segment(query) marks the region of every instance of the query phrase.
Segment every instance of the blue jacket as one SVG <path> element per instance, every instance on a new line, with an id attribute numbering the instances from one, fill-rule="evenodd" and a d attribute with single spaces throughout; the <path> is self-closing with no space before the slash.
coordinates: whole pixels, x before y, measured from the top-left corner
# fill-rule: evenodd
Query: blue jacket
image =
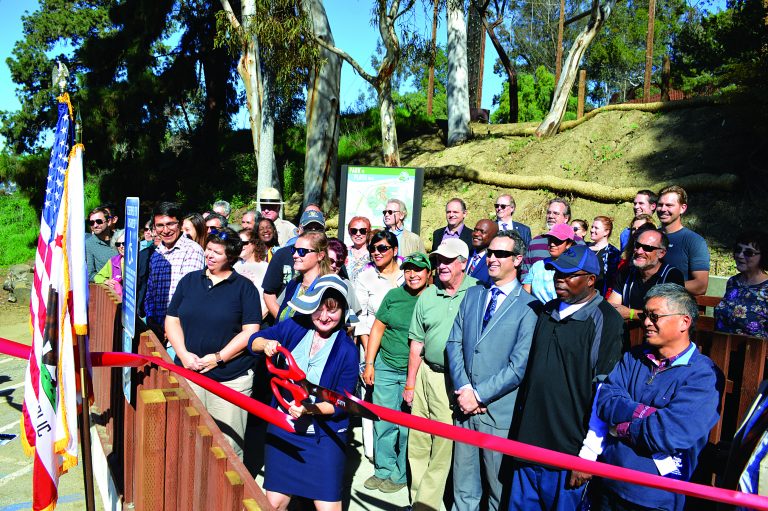
<path id="1" fill-rule="evenodd" d="M 354 393 L 359 371 L 359 357 L 358 350 L 343 328 L 338 334 L 330 353 L 318 385 L 325 388 L 344 394 L 345 390 Z M 252 339 L 259 337 L 271 340 L 276 340 L 290 351 L 293 351 L 310 328 L 312 322 L 308 317 L 297 315 L 296 318 L 289 318 L 273 326 L 253 335 L 249 341 L 248 348 L 253 355 L 262 355 L 251 351 Z M 346 430 L 349 423 L 349 416 L 343 408 L 336 407 L 335 413 L 331 415 L 312 415 L 317 435 L 328 435 Z M 273 400 L 273 406 L 276 406 L 276 400 Z"/>
<path id="2" fill-rule="evenodd" d="M 647 347 L 640 346 L 625 354 L 601 388 L 597 401 L 597 416 L 611 426 L 630 421 L 628 437 L 621 439 L 608 435 L 602 457 L 608 463 L 657 475 L 661 474 L 653 459 L 671 457 L 678 470 L 664 476 L 689 481 L 697 462 L 698 455 L 707 443 L 710 430 L 718 421 L 720 397 L 723 386 L 723 375 L 712 360 L 698 352 L 694 343 L 690 347 L 671 366 L 653 375 L 654 364 L 646 357 Z M 604 485 L 625 500 L 655 509 L 682 510 L 685 496 L 673 493 L 606 479 Z M 642 418 L 632 418 L 639 404 L 658 409 Z"/>
<path id="3" fill-rule="evenodd" d="M 473 270 L 469 275 L 475 278 L 482 283 L 488 286 L 492 284 L 488 271 L 487 260 L 487 256 L 483 256 Z M 465 266 L 465 272 L 468 270 L 475 252 L 472 252 Z"/>

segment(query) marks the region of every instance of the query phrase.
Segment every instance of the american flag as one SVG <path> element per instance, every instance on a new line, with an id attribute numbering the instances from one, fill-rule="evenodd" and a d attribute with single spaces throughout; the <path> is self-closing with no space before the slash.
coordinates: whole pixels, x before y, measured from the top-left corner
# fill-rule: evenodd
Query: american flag
<path id="1" fill-rule="evenodd" d="M 85 334 L 87 330 L 85 310 L 86 296 L 82 162 L 82 146 L 73 146 L 74 123 L 68 95 L 64 94 L 58 100 L 58 119 L 49 167 L 35 262 L 34 281 L 30 302 L 32 333 L 32 347 L 25 377 L 25 390 L 22 417 L 22 438 L 26 453 L 34 458 L 33 481 L 33 510 L 54 510 L 57 500 L 58 477 L 77 463 L 77 397 L 73 347 L 75 334 Z"/>

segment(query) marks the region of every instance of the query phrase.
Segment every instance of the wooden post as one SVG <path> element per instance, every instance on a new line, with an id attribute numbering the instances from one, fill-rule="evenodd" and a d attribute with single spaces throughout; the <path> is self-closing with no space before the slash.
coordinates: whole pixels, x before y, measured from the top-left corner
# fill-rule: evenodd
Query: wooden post
<path id="1" fill-rule="evenodd" d="M 577 119 L 583 118 L 584 113 L 585 100 L 586 80 L 586 70 L 583 69 L 579 71 L 578 93 L 577 112 Z"/>
<path id="2" fill-rule="evenodd" d="M 434 0 L 434 5 L 432 29 L 431 50 L 431 58 L 428 79 L 427 104 L 427 115 L 432 116 L 433 106 L 434 82 L 435 68 L 436 44 L 436 38 L 439 9 L 439 0 Z"/>
<path id="3" fill-rule="evenodd" d="M 194 444 L 194 458 L 195 462 L 193 487 L 192 503 L 192 511 L 206 511 L 211 508 L 208 506 L 208 480 L 210 469 L 209 464 L 211 460 L 209 455 L 212 444 L 212 434 L 208 427 L 203 425 L 198 425 L 196 432 Z"/>
<path id="4" fill-rule="evenodd" d="M 652 74 L 653 55 L 654 33 L 655 10 L 656 0 L 649 0 L 647 37 L 646 44 L 646 58 L 645 65 L 644 88 L 644 102 L 646 103 L 650 102 L 650 93 Z"/>
<path id="5" fill-rule="evenodd" d="M 163 511 L 164 507 L 166 436 L 166 400 L 162 390 L 142 390 L 137 397 L 136 423 L 137 427 L 137 445 L 135 465 L 136 482 L 135 487 L 135 507 L 138 511 L 149 510 Z"/>
<path id="6" fill-rule="evenodd" d="M 556 62 L 555 83 L 558 84 L 562 68 L 563 46 L 565 19 L 565 0 L 560 0 L 560 8 L 558 28 L 558 33 L 556 53 Z"/>

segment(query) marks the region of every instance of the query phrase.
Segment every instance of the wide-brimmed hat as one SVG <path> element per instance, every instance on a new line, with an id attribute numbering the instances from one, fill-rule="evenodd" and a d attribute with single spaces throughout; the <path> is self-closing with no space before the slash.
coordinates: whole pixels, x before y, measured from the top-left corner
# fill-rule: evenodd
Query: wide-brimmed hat
<path id="1" fill-rule="evenodd" d="M 426 269 L 431 270 L 432 266 L 430 261 L 428 257 L 424 254 L 420 252 L 415 252 L 405 257 L 403 261 L 400 265 L 400 269 L 404 269 L 405 265 L 411 265 L 416 267 L 420 269 Z"/>
<path id="2" fill-rule="evenodd" d="M 272 187 L 266 187 L 261 190 L 258 197 L 258 202 L 268 204 L 284 204 L 281 197 L 280 193 L 276 188 Z"/>
<path id="3" fill-rule="evenodd" d="M 429 257 L 440 255 L 449 259 L 454 259 L 460 256 L 467 260 L 469 256 L 469 248 L 465 242 L 457 238 L 449 238 L 442 241 L 437 249 L 432 252 Z"/>
<path id="4" fill-rule="evenodd" d="M 569 274 L 581 270 L 594 275 L 599 275 L 601 271 L 599 261 L 594 251 L 585 245 L 574 245 L 565 250 L 557 259 L 549 258 L 543 259 L 546 269 L 551 270 L 555 270 L 561 273 Z"/>
<path id="5" fill-rule="evenodd" d="M 335 274 L 328 274 L 316 278 L 304 295 L 292 298 L 287 305 L 300 314 L 310 315 L 316 311 L 320 305 L 326 292 L 333 289 L 340 293 L 343 297 L 346 303 L 345 321 L 356 322 L 357 318 L 353 314 L 350 316 L 349 300 L 348 296 L 349 290 L 347 283 Z"/>

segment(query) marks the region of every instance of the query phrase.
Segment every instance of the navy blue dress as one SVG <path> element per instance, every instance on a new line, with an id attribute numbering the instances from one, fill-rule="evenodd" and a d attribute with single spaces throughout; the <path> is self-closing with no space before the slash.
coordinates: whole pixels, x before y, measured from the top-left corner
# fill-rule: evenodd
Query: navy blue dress
<path id="1" fill-rule="evenodd" d="M 337 407 L 333 415 L 310 416 L 315 433 L 290 433 L 271 425 L 267 429 L 265 453 L 265 473 L 264 488 L 270 491 L 317 500 L 333 502 L 341 501 L 346 458 L 347 432 L 349 425 L 349 417 L 343 409 Z M 323 387 L 342 393 L 346 391 L 354 392 L 359 370 L 359 357 L 357 349 L 349 336 L 342 330 L 337 335 L 318 384 Z M 297 346 L 312 325 L 308 317 L 296 315 L 258 333 L 254 336 L 277 341 L 291 351 Z M 273 406 L 278 406 L 274 399 Z"/>

